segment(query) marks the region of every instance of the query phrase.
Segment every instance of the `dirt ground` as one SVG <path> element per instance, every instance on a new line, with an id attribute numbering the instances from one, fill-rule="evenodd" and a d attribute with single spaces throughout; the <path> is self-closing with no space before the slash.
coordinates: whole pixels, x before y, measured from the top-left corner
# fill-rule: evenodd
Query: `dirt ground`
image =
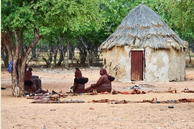
<path id="1" fill-rule="evenodd" d="M 130 82 L 120 82 L 112 81 L 112 88 L 118 91 L 132 91 L 129 89 L 124 89 L 124 87 L 130 87 L 135 85 L 136 84 L 149 84 L 155 86 L 142 89 L 146 92 L 150 90 L 157 91 L 167 91 L 169 87 L 178 89 L 178 93 L 162 93 L 130 94 L 119 94 L 115 95 L 109 94 L 87 95 L 68 96 L 63 100 L 82 100 L 86 103 L 73 103 L 51 104 L 35 104 L 30 102 L 35 101 L 35 100 L 24 97 L 16 98 L 11 96 L 11 76 L 5 69 L 1 69 L 1 87 L 7 88 L 5 90 L 1 90 L 1 128 L 4 129 L 72 129 L 184 129 L 194 129 L 194 103 L 164 103 L 166 104 L 158 103 L 135 103 L 134 101 L 150 100 L 156 97 L 158 101 L 175 100 L 186 98 L 194 98 L 194 93 L 186 93 L 180 92 L 185 88 L 189 88 L 190 90 L 194 90 L 194 68 L 187 68 L 186 73 L 186 81 L 178 82 L 137 82 L 133 84 Z M 73 83 L 74 73 L 74 69 L 70 70 L 58 69 L 42 69 L 34 68 L 33 75 L 36 75 L 40 77 L 42 81 L 42 88 L 51 92 L 53 90 L 58 91 L 68 92 Z M 95 67 L 88 69 L 81 69 L 83 76 L 89 77 L 89 82 L 85 85 L 87 87 L 96 82 L 99 77 L 99 68 Z M 99 103 L 88 103 L 88 101 L 97 100 L 102 100 L 100 99 L 129 100 L 134 102 L 134 103 L 121 104 Z M 169 106 L 174 106 L 174 108 L 169 108 Z"/>

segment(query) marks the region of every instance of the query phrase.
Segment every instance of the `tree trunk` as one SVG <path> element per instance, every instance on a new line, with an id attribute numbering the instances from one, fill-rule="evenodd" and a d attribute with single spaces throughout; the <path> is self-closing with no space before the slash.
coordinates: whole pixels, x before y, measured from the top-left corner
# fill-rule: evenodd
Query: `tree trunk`
<path id="1" fill-rule="evenodd" d="M 37 59 L 36 48 L 35 48 L 33 49 L 32 50 L 32 55 L 29 61 L 29 62 L 32 61 L 37 61 Z"/>
<path id="2" fill-rule="evenodd" d="M 18 73 L 17 68 L 17 64 L 19 56 L 19 41 L 18 34 L 19 36 L 18 31 L 19 30 L 15 31 L 17 30 L 14 30 L 14 34 L 16 43 L 16 47 L 14 59 L 13 64 L 13 83 L 15 84 L 12 84 L 12 94 L 17 97 L 21 96 L 20 95 L 21 88 L 20 87 L 18 83 L 20 82 L 18 82 L 18 78 L 17 71 Z"/>
<path id="3" fill-rule="evenodd" d="M 21 36 L 20 40 L 21 38 L 20 43 L 21 41 L 20 48 L 20 58 L 22 61 L 24 56 L 23 43 L 23 39 L 24 41 L 23 36 L 23 31 L 21 31 Z"/>
<path id="4" fill-rule="evenodd" d="M 27 49 L 24 55 L 23 60 L 19 59 L 18 61 L 19 55 L 20 54 L 21 54 L 19 50 L 20 46 L 19 48 L 19 34 L 18 32 L 20 31 L 14 31 L 15 41 L 16 41 L 16 45 L 15 49 L 16 48 L 14 57 L 13 68 L 13 77 L 12 92 L 13 96 L 17 97 L 22 96 L 26 95 L 25 94 L 24 89 L 24 81 L 25 67 L 27 59 L 30 53 L 35 46 L 43 36 L 44 35 L 39 36 L 39 31 L 38 29 L 34 29 L 34 38 L 32 42 L 28 48 Z M 16 72 L 16 68 L 17 66 L 18 74 L 19 77 L 18 78 Z"/>
<path id="5" fill-rule="evenodd" d="M 47 68 L 51 67 L 51 62 L 48 60 L 43 56 L 42 55 L 42 59 L 46 62 L 46 66 Z"/>
<path id="6" fill-rule="evenodd" d="M 69 68 L 66 66 L 65 55 L 67 51 L 67 47 L 63 45 L 62 44 L 59 48 L 59 53 L 60 55 L 59 60 L 57 64 L 57 66 L 60 66 L 63 61 L 63 68 Z"/>
<path id="7" fill-rule="evenodd" d="M 74 51 L 75 47 L 72 45 L 70 45 L 69 48 L 69 59 L 71 59 L 72 60 L 74 56 Z M 72 63 L 72 62 L 71 61 L 71 63 Z"/>
<path id="8" fill-rule="evenodd" d="M 84 66 L 85 64 L 86 59 L 87 55 L 87 52 L 84 50 L 80 49 L 80 62 L 81 66 Z"/>
<path id="9" fill-rule="evenodd" d="M 11 40 L 12 41 L 13 41 L 13 39 L 12 40 L 10 38 L 13 38 L 10 36 L 8 35 L 12 35 L 8 33 L 12 33 L 11 32 L 7 30 L 7 33 L 2 33 L 4 34 L 4 38 L 3 43 L 5 46 L 8 52 L 9 57 L 8 55 L 9 59 L 9 63 L 13 60 L 12 56 L 13 58 L 12 53 L 12 51 L 10 47 L 10 43 L 11 44 L 8 39 L 9 39 Z"/>
<path id="10" fill-rule="evenodd" d="M 53 66 L 56 67 L 57 58 L 58 50 L 59 49 L 55 48 L 54 53 L 54 59 Z"/>
<path id="11" fill-rule="evenodd" d="M 191 63 L 191 56 L 190 51 L 190 47 L 188 47 L 189 57 L 189 63 Z"/>
<path id="12" fill-rule="evenodd" d="M 62 52 L 63 62 L 63 68 L 67 67 L 66 66 L 65 58 L 65 54 L 63 48 L 62 50 L 61 54 Z"/>
<path id="13" fill-rule="evenodd" d="M 58 66 L 60 66 L 63 60 L 63 55 L 61 50 L 59 50 L 59 59 L 57 65 Z"/>
<path id="14" fill-rule="evenodd" d="M 54 67 L 58 66 L 57 61 L 57 57 L 59 48 L 60 40 L 57 36 L 56 38 L 57 44 L 54 49 L 54 61 L 53 65 Z"/>
<path id="15" fill-rule="evenodd" d="M 43 59 L 46 63 L 46 65 L 48 68 L 51 67 L 52 63 L 52 46 L 47 47 L 50 49 L 47 50 L 47 54 L 48 58 L 47 60 L 43 55 L 42 57 Z"/>
<path id="16" fill-rule="evenodd" d="M 6 68 L 8 68 L 9 64 L 9 59 L 8 55 L 9 57 L 7 49 L 5 47 L 1 52 L 1 56 L 3 60 L 5 67 Z"/>
<path id="17" fill-rule="evenodd" d="M 65 66 L 66 69 L 69 69 L 69 41 L 67 44 L 67 49 L 68 53 L 67 51 L 67 56 Z M 64 61 L 65 63 L 65 59 L 64 57 Z M 65 58 L 65 53 L 64 56 Z"/>
<path id="18" fill-rule="evenodd" d="M 16 50 L 14 48 L 16 47 L 12 45 L 14 44 L 12 43 L 13 41 L 11 34 L 12 34 L 7 27 L 7 33 L 3 32 L 4 36 L 4 40 L 3 41 L 5 42 L 3 42 L 8 52 L 9 58 L 9 62 L 10 64 L 13 59 L 13 57 L 14 53 L 12 53 Z M 11 77 L 12 84 L 13 86 L 14 82 L 13 79 L 14 81 L 13 76 L 13 72 L 11 72 Z M 13 50 L 11 50 L 11 45 L 12 47 Z"/>
<path id="19" fill-rule="evenodd" d="M 69 58 L 71 61 L 71 65 L 73 65 L 74 52 L 75 48 L 73 45 L 70 45 L 69 50 Z"/>
<path id="20" fill-rule="evenodd" d="M 90 52 L 89 57 L 90 66 L 93 66 L 94 55 L 93 57 L 94 53 L 93 55 L 94 52 Z"/>
<path id="21" fill-rule="evenodd" d="M 90 54 L 88 50 L 88 47 L 85 43 L 83 39 L 83 36 L 80 36 L 81 43 L 83 44 L 86 49 L 87 55 L 87 59 L 88 67 L 90 67 L 90 63 L 89 58 L 90 58 Z"/>
<path id="22" fill-rule="evenodd" d="M 10 44 L 9 44 L 12 48 L 15 55 L 15 50 L 16 50 L 13 38 L 12 37 L 12 33 L 7 27 L 7 32 L 10 42 Z"/>

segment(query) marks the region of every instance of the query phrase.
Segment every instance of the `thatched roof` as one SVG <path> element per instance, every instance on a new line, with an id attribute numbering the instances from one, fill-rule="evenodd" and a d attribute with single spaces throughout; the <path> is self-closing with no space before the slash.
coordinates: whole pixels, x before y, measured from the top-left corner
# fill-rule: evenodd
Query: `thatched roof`
<path id="1" fill-rule="evenodd" d="M 128 14 L 123 20 L 114 33 L 111 34 L 107 39 L 107 40 L 102 43 L 100 47 L 101 50 L 106 49 L 110 49 L 114 47 L 115 46 L 129 46 L 133 47 L 142 48 L 149 47 L 157 49 L 160 48 L 168 49 L 172 46 L 178 49 L 187 47 L 187 42 L 183 41 L 160 17 L 151 9 L 143 3 L 138 6 L 129 12 Z"/>

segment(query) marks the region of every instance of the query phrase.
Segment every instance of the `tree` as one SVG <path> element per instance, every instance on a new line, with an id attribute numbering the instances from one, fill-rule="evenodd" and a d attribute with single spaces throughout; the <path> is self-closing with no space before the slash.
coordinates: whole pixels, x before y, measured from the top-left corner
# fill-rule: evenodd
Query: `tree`
<path id="1" fill-rule="evenodd" d="M 13 1 L 5 0 L 3 1 L 2 2 L 2 31 L 4 35 L 8 35 L 9 38 L 4 43 L 8 51 L 9 55 L 9 61 L 10 63 L 12 59 L 13 61 L 13 65 L 12 80 L 13 90 L 12 92 L 14 96 L 19 96 L 24 95 L 24 91 L 23 86 L 24 82 L 23 81 L 24 73 L 25 63 L 29 54 L 34 47 L 43 36 L 43 35 L 39 36 L 39 29 L 35 26 L 33 27 L 34 31 L 34 36 L 31 43 L 27 49 L 25 51 L 25 55 L 23 52 L 23 34 L 25 30 L 32 28 L 33 24 L 31 23 L 34 19 L 30 18 L 35 15 L 35 10 L 27 2 L 17 1 Z"/>
<path id="2" fill-rule="evenodd" d="M 3 0 L 1 3 L 1 7 L 2 11 L 1 18 L 2 19 L 1 30 L 4 35 L 8 35 L 9 39 L 4 43 L 8 51 L 9 55 L 9 63 L 13 60 L 12 83 L 13 88 L 12 92 L 14 96 L 24 96 L 24 80 L 23 82 L 24 75 L 24 71 L 26 62 L 29 55 L 32 50 L 43 36 L 44 35 L 39 35 L 39 31 L 44 27 L 47 27 L 52 30 L 55 27 L 62 27 L 64 33 L 68 30 L 73 31 L 80 31 L 80 26 L 86 21 L 93 21 L 93 24 L 99 24 L 100 22 L 98 19 L 98 13 L 96 9 L 95 11 L 96 1 L 94 0 L 81 0 L 77 1 L 65 0 L 67 1 L 59 0 L 52 1 L 50 0 L 38 0 L 40 1 L 35 0 L 31 1 L 29 0 L 25 1 L 19 0 L 11 1 L 13 0 Z M 23 54 L 23 49 L 24 32 L 28 32 L 30 34 L 31 29 L 34 31 L 34 35 L 29 46 L 25 50 Z M 94 10 L 89 10 L 92 8 Z M 18 70 L 18 75 L 17 73 Z"/>
<path id="3" fill-rule="evenodd" d="M 194 5 L 194 1 L 192 0 L 170 0 L 172 1 L 166 0 L 162 0 L 155 2 L 157 9 L 155 8 L 159 14 L 168 24 L 181 38 L 185 40 L 189 43 L 188 45 L 190 61 L 189 62 L 191 63 L 190 49 L 194 48 L 194 42 L 193 44 L 194 38 L 194 8 L 193 10 Z"/>
<path id="4" fill-rule="evenodd" d="M 170 22 L 173 22 L 174 20 L 174 25 L 177 31 L 177 32 L 180 36 L 181 37 L 187 41 L 188 41 L 189 54 L 190 60 L 189 62 L 191 63 L 190 49 L 194 47 L 194 42 L 193 44 L 194 36 L 194 8 L 193 10 L 194 5 L 194 1 L 192 0 L 184 0 L 176 1 L 174 0 L 172 1 L 174 5 L 174 9 L 169 10 L 172 17 L 172 19 L 170 19 Z"/>
<path id="5" fill-rule="evenodd" d="M 100 1 L 99 10 L 100 13 L 104 20 L 103 25 L 104 25 L 104 29 L 106 29 L 107 33 L 111 34 L 112 33 L 113 33 L 118 26 L 126 15 L 130 12 L 129 11 L 141 3 L 141 1 L 139 0 L 127 0 L 129 1 L 123 0 L 102 0 L 104 1 Z"/>
<path id="6" fill-rule="evenodd" d="M 131 8 L 138 4 L 138 3 L 135 2 L 135 0 L 126 1 L 124 0 L 99 0 L 97 6 L 97 8 L 99 12 L 100 18 L 102 22 L 102 25 L 99 26 L 88 21 L 82 24 L 81 31 L 75 34 L 74 35 L 77 40 L 77 46 L 80 50 L 80 58 L 82 67 L 84 65 L 86 60 L 87 60 L 88 65 L 89 67 L 93 65 L 93 61 L 98 58 L 98 52 L 99 52 L 98 48 L 103 41 L 113 32 L 120 23 L 121 21 L 126 15 Z"/>

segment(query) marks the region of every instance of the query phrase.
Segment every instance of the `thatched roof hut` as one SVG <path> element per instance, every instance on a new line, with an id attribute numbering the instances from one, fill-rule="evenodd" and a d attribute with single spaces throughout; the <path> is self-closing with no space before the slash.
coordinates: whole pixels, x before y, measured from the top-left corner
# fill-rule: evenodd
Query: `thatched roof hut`
<path id="1" fill-rule="evenodd" d="M 170 28 L 169 27 L 156 13 L 143 3 L 142 4 L 138 6 L 129 12 L 127 16 L 126 16 L 118 27 L 113 34 L 111 34 L 107 40 L 103 42 L 100 48 L 103 49 L 110 49 L 115 46 L 127 46 L 134 45 L 136 42 L 135 46 L 138 47 L 149 47 L 157 49 L 158 48 L 165 48 L 169 49 L 171 47 L 170 46 L 178 48 L 178 49 L 186 47 L 187 43 L 178 37 L 176 33 Z M 137 40 L 138 42 L 135 41 Z"/>
<path id="2" fill-rule="evenodd" d="M 134 80 L 132 77 L 137 75 L 133 75 L 132 71 L 134 71 L 132 63 L 133 62 L 132 58 L 136 58 L 137 55 L 132 56 L 132 51 L 141 50 L 143 53 L 142 57 L 143 63 L 141 67 L 143 67 L 141 73 L 142 78 L 136 80 L 155 81 L 167 81 L 184 80 L 185 76 L 185 63 L 185 58 L 184 53 L 187 46 L 187 42 L 183 41 L 159 16 L 151 9 L 143 3 L 138 6 L 129 12 L 127 16 L 123 20 L 114 33 L 113 33 L 101 44 L 100 48 L 103 52 L 104 61 L 104 65 L 110 73 L 116 76 L 117 80 L 124 81 Z M 154 56 L 157 58 L 158 54 L 160 55 L 166 52 L 164 62 L 159 61 L 160 64 L 156 64 L 157 68 L 153 71 L 148 68 L 149 64 L 153 64 L 153 60 L 160 60 L 161 58 L 159 55 L 158 59 L 150 59 Z M 172 69 L 170 65 L 173 65 L 172 61 L 168 61 L 173 58 L 178 60 L 173 63 L 183 63 L 182 66 L 175 67 L 181 70 L 180 77 L 169 77 L 170 75 L 174 76 L 176 71 L 176 70 Z M 166 64 L 162 69 L 158 66 L 162 63 Z M 163 68 L 165 69 L 166 73 L 159 73 Z M 165 74 L 165 78 L 158 77 Z M 113 57 L 110 61 L 110 59 L 112 53 Z M 152 76 L 156 73 L 160 74 Z M 117 75 L 119 71 L 120 75 Z M 130 63 L 130 65 L 128 64 L 125 63 Z M 118 61 L 120 60 L 120 64 Z M 135 63 L 137 65 L 138 62 Z"/>

